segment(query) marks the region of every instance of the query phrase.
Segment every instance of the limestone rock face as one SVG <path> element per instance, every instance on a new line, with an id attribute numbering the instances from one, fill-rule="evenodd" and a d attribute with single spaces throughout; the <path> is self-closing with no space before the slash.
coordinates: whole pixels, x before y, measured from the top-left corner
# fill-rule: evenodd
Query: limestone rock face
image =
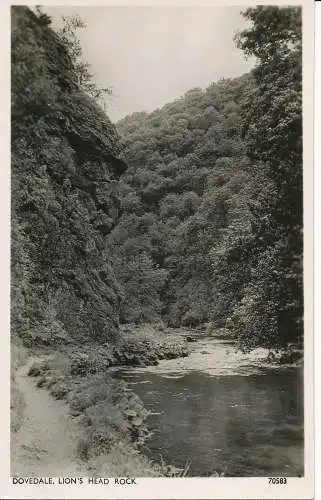
<path id="1" fill-rule="evenodd" d="M 94 340 L 102 341 L 111 340 L 118 335 L 118 313 L 121 291 L 115 279 L 106 250 L 106 237 L 117 222 L 119 206 L 117 193 L 119 177 L 127 166 L 118 158 L 119 148 L 116 130 L 104 113 L 78 86 L 72 63 L 58 37 L 45 22 L 26 7 L 14 6 L 12 10 L 12 137 L 11 194 L 12 200 L 11 221 L 12 235 L 11 258 L 11 325 L 12 335 L 19 335 L 28 345 L 37 342 L 49 343 Z"/>

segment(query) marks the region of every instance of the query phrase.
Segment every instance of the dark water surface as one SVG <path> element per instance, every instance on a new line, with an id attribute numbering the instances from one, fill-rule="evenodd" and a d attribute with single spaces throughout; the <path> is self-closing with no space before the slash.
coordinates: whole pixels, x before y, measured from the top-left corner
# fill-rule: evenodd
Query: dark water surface
<path id="1" fill-rule="evenodd" d="M 263 359 L 266 353 L 260 349 L 248 356 L 235 352 L 233 346 L 226 342 L 205 339 L 194 345 L 192 354 L 187 358 L 161 362 L 158 366 L 122 371 L 121 375 L 132 385 L 132 389 L 139 395 L 150 412 L 147 422 L 153 434 L 144 452 L 159 463 L 161 457 L 168 463 L 182 468 L 189 458 L 192 462 L 189 475 L 209 476 L 216 472 L 231 476 L 303 476 L 303 381 L 302 368 L 272 368 L 265 365 Z"/>

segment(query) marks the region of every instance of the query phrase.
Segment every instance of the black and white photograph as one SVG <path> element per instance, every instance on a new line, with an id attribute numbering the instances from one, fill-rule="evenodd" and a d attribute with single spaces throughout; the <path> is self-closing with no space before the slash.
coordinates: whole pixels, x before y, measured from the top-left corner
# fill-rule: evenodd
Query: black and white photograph
<path id="1" fill-rule="evenodd" d="M 11 97 L 10 334 L 11 356 L 10 381 L 10 480 L 12 485 L 100 486 L 119 485 L 118 498 L 128 498 L 140 478 L 191 479 L 265 478 L 272 499 L 284 494 L 291 481 L 314 476 L 307 464 L 306 419 L 306 388 L 314 382 L 306 377 L 306 343 L 314 334 L 306 324 L 305 252 L 309 256 L 304 227 L 304 172 L 303 151 L 303 5 L 249 4 L 212 6 L 82 5 L 11 5 Z"/>

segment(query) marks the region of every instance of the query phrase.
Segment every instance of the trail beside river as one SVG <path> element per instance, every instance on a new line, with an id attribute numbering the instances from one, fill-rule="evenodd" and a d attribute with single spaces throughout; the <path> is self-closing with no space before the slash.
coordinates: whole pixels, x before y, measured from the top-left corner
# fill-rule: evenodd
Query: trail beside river
<path id="1" fill-rule="evenodd" d="M 15 375 L 16 386 L 24 398 L 24 405 L 23 416 L 20 428 L 16 433 L 12 433 L 11 442 L 11 474 L 17 476 L 59 476 L 74 475 L 87 476 L 88 472 L 85 467 L 76 456 L 77 444 L 81 435 L 81 431 L 76 422 L 69 416 L 67 404 L 52 398 L 46 390 L 36 387 L 34 381 L 28 377 L 28 370 L 36 358 L 30 358 L 28 363 L 18 369 Z"/>

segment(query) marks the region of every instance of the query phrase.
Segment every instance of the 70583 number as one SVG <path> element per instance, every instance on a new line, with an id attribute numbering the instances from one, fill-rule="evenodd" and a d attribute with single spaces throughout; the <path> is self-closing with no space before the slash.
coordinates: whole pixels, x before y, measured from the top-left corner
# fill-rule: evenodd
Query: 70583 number
<path id="1" fill-rule="evenodd" d="M 287 478 L 285 477 L 276 478 L 278 477 L 271 477 L 273 478 L 268 478 L 269 485 L 270 484 L 276 484 L 274 485 L 283 484 L 287 484 Z"/>

